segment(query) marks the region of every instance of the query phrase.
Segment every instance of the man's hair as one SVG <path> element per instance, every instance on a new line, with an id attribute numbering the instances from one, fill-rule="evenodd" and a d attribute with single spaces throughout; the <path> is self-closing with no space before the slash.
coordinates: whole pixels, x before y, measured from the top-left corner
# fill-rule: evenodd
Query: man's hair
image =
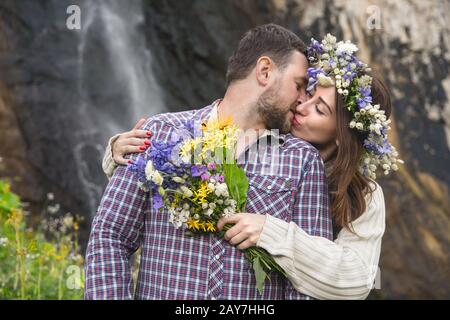
<path id="1" fill-rule="evenodd" d="M 287 66 L 294 51 L 298 51 L 306 55 L 307 47 L 303 41 L 294 33 L 281 26 L 272 23 L 256 27 L 246 32 L 240 41 L 237 48 L 229 59 L 226 77 L 227 85 L 231 84 L 234 81 L 246 78 L 250 72 L 255 66 L 257 61 L 260 57 L 265 55 L 269 57 L 274 61 L 278 68 L 282 69 Z"/>

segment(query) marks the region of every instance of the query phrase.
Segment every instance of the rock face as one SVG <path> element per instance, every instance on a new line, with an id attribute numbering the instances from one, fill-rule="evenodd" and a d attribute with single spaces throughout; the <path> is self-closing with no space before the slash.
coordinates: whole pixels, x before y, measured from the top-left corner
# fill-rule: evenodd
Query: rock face
<path id="1" fill-rule="evenodd" d="M 14 178 L 14 189 L 38 212 L 47 192 L 53 192 L 65 210 L 84 214 L 90 220 L 95 212 L 107 181 L 101 171 L 100 161 L 107 138 L 113 133 L 129 129 L 139 117 L 162 112 L 202 107 L 223 94 L 227 60 L 244 31 L 258 24 L 276 22 L 296 32 L 306 41 L 313 36 L 318 38 L 329 32 L 358 44 L 361 58 L 370 64 L 385 78 L 393 94 L 395 123 L 392 138 L 406 163 L 398 174 L 379 181 L 384 190 L 387 209 L 387 226 L 381 258 L 381 290 L 374 290 L 372 298 L 450 298 L 449 276 L 450 272 L 450 170 L 450 65 L 449 44 L 450 4 L 446 1 L 399 0 L 361 1 L 318 0 L 314 1 L 277 0 L 269 1 L 138 0 L 128 1 L 4 0 L 0 5 L 0 128 L 1 135 L 0 154 L 3 160 L 0 176 Z M 70 30 L 66 27 L 67 7 L 75 3 L 81 7 L 81 30 Z M 89 235 L 86 224 L 84 239 Z"/>

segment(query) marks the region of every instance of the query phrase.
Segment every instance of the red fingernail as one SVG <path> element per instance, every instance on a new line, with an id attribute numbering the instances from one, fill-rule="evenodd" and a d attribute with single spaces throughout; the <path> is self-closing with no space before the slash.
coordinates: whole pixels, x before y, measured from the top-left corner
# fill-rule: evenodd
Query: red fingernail
<path id="1" fill-rule="evenodd" d="M 144 144 L 148 146 L 152 145 L 151 144 L 151 142 L 147 140 L 143 142 L 145 143 Z"/>
<path id="2" fill-rule="evenodd" d="M 145 146 L 141 146 L 139 149 L 143 151 L 147 149 L 146 148 Z"/>
<path id="3" fill-rule="evenodd" d="M 128 160 L 128 164 L 133 164 L 133 161 L 132 160 Z"/>
<path id="4" fill-rule="evenodd" d="M 147 136 L 151 136 L 153 134 L 149 131 L 146 132 Z"/>

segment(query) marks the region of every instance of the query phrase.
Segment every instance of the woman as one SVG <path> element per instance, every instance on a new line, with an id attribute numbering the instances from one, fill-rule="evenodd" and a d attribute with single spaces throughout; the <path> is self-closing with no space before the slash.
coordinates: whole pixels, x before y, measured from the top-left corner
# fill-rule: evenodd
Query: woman
<path id="1" fill-rule="evenodd" d="M 327 35 L 321 43 L 313 40 L 308 50 L 308 58 L 312 67 L 307 70 L 310 77 L 308 88 L 309 99 L 297 107 L 291 130 L 292 134 L 313 144 L 319 151 L 326 165 L 334 227 L 337 237 L 334 242 L 320 237 L 310 236 L 297 225 L 265 214 L 242 213 L 219 220 L 218 229 L 228 223 L 235 224 L 225 235 L 225 239 L 242 250 L 255 245 L 266 249 L 284 269 L 295 288 L 303 293 L 319 299 L 365 299 L 371 290 L 377 273 L 382 239 L 385 228 L 385 206 L 381 187 L 374 181 L 376 166 L 381 164 L 386 173 L 397 168 L 397 152 L 387 141 L 386 131 L 388 127 L 391 104 L 387 89 L 379 79 L 370 77 L 366 66 L 352 54 L 358 49 L 351 43 L 337 42 L 333 36 Z M 141 152 L 150 146 L 150 133 L 138 129 L 145 119 L 141 119 L 132 131 L 111 138 L 104 160 L 104 171 L 110 177 L 117 164 L 126 165 L 125 153 Z M 383 111 L 371 104 L 382 105 Z"/>

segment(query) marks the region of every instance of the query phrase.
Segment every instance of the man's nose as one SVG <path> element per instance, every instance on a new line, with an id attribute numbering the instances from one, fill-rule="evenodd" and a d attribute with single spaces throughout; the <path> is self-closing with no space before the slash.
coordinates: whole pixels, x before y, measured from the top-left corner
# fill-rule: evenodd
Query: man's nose
<path id="1" fill-rule="evenodd" d="M 306 90 L 301 90 L 298 96 L 297 102 L 298 100 L 299 105 L 302 104 L 307 101 L 307 95 Z"/>

